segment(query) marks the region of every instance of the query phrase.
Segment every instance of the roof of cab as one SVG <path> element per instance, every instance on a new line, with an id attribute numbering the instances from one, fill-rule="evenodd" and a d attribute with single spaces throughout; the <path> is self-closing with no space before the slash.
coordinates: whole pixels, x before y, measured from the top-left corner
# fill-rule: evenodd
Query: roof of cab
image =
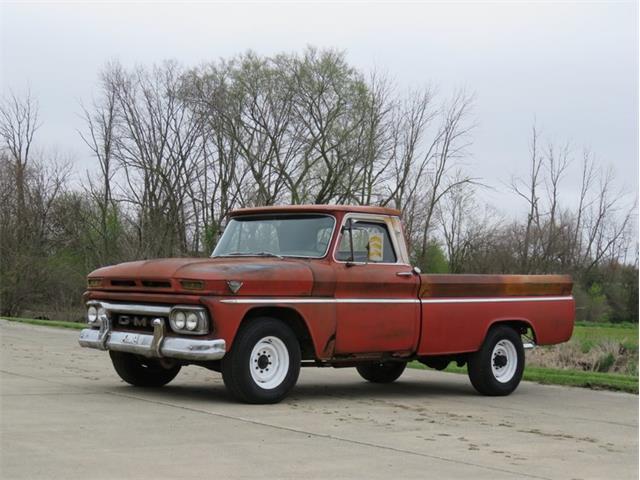
<path id="1" fill-rule="evenodd" d="M 399 216 L 401 211 L 385 207 L 367 206 L 337 205 L 281 205 L 279 206 L 255 207 L 236 209 L 229 214 L 231 217 L 240 215 L 255 214 L 278 213 L 303 213 L 307 212 L 318 213 L 325 213 L 346 212 L 365 213 L 383 215 Z"/>

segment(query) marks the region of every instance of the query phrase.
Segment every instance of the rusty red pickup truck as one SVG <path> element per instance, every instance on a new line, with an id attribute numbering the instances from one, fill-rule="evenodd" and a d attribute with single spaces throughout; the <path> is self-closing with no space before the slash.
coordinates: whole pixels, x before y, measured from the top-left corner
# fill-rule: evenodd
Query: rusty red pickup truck
<path id="1" fill-rule="evenodd" d="M 369 382 L 386 383 L 399 379 L 408 362 L 416 361 L 440 371 L 452 362 L 467 366 L 470 381 L 477 391 L 486 395 L 506 395 L 515 390 L 522 378 L 527 347 L 565 342 L 572 336 L 575 312 L 571 277 L 559 275 L 426 275 L 411 266 L 398 210 L 378 207 L 315 205 L 252 208 L 233 211 L 211 258 L 176 258 L 131 262 L 97 269 L 89 275 L 85 296 L 88 328 L 81 331 L 79 345 L 108 351 L 116 372 L 124 381 L 136 386 L 158 387 L 172 381 L 184 365 L 198 365 L 222 373 L 225 386 L 234 397 L 248 403 L 277 403 L 295 386 L 301 366 L 352 367 Z"/>

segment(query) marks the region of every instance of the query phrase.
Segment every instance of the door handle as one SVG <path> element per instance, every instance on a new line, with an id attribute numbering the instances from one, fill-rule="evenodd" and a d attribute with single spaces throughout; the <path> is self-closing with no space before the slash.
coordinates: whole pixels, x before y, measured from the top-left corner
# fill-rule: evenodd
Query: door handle
<path id="1" fill-rule="evenodd" d="M 401 272 L 397 272 L 396 274 L 397 276 L 406 277 L 413 276 L 414 273 L 411 271 L 405 271 Z"/>

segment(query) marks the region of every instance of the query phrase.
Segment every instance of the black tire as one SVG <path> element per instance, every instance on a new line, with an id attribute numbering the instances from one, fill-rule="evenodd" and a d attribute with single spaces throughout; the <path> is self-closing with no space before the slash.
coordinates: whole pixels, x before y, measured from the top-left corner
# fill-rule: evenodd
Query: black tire
<path id="1" fill-rule="evenodd" d="M 163 365 L 159 360 L 151 359 L 128 353 L 113 351 L 109 351 L 110 356 L 114 367 L 120 378 L 131 385 L 143 387 L 160 387 L 165 385 L 174 379 L 181 369 L 181 365 L 177 364 L 168 367 Z"/>
<path id="2" fill-rule="evenodd" d="M 301 363 L 301 352 L 298 340 L 292 330 L 282 321 L 269 317 L 258 317 L 240 329 L 234 340 L 232 348 L 223 358 L 221 363 L 223 380 L 230 393 L 238 400 L 254 404 L 268 404 L 280 402 L 295 385 L 299 375 Z"/>
<path id="3" fill-rule="evenodd" d="M 473 387 L 481 394 L 491 396 L 503 396 L 508 395 L 516 389 L 522 379 L 525 363 L 524 350 L 520 334 L 513 328 L 506 326 L 497 326 L 489 330 L 480 350 L 470 355 L 468 359 L 468 374 Z M 499 343 L 502 343 L 497 349 L 494 356 L 494 350 Z M 492 366 L 496 367 L 495 373 Z M 512 346 L 516 354 L 511 350 Z M 512 365 L 515 359 L 516 364 Z"/>
<path id="4" fill-rule="evenodd" d="M 378 362 L 380 363 L 375 363 L 357 366 L 356 368 L 361 377 L 370 382 L 377 383 L 391 383 L 398 379 L 404 371 L 406 367 L 406 362 Z"/>

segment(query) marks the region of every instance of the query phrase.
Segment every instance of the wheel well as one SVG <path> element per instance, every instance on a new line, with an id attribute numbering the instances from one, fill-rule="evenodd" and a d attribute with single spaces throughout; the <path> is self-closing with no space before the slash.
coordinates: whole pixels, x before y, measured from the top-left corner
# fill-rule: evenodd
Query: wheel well
<path id="1" fill-rule="evenodd" d="M 513 328 L 521 334 L 529 336 L 530 335 L 534 342 L 537 342 L 537 338 L 535 330 L 529 322 L 525 320 L 501 320 L 495 322 L 491 324 L 490 329 L 501 325 L 508 326 Z M 531 334 L 527 333 L 531 330 Z"/>
<path id="2" fill-rule="evenodd" d="M 299 312 L 291 308 L 281 307 L 256 307 L 246 313 L 240 325 L 240 329 L 247 323 L 259 317 L 272 317 L 283 321 L 292 329 L 300 344 L 302 360 L 314 360 L 316 357 L 315 350 L 309 330 L 305 321 Z"/>

